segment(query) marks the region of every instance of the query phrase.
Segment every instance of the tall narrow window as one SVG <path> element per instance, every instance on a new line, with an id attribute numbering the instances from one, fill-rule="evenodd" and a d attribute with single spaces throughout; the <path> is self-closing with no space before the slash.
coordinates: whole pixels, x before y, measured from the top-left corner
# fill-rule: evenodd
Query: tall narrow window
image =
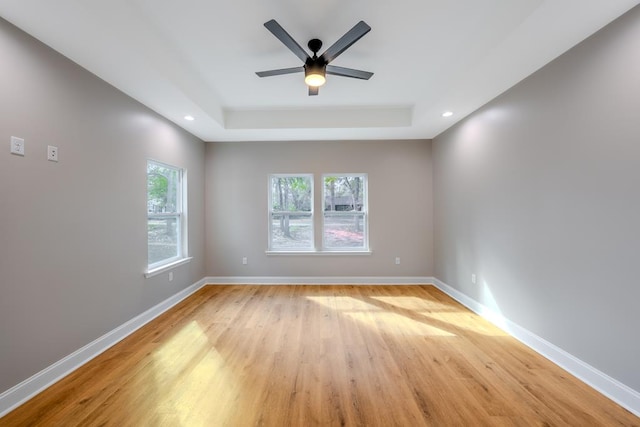
<path id="1" fill-rule="evenodd" d="M 185 257 L 184 242 L 183 194 L 183 170 L 175 167 L 149 160 L 147 164 L 147 204 L 148 218 L 147 222 L 148 240 L 148 269 L 153 270 L 181 259 Z"/>
<path id="2" fill-rule="evenodd" d="M 314 249 L 313 212 L 313 180 L 312 175 L 305 174 L 295 175 L 289 174 L 285 175 L 270 175 L 269 180 L 269 251 L 309 251 Z"/>
<path id="3" fill-rule="evenodd" d="M 340 251 L 353 251 L 368 250 L 367 188 L 367 174 L 336 174 L 336 175 L 323 175 L 324 189 L 323 199 L 324 203 L 323 222 L 323 248 L 327 250 Z"/>

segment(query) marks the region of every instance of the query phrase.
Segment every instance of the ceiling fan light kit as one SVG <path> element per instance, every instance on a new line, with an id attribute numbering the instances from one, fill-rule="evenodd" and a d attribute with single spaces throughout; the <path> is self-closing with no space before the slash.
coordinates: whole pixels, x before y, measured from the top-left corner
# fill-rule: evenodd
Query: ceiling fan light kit
<path id="1" fill-rule="evenodd" d="M 325 71 L 321 69 L 322 70 L 311 70 L 305 67 L 305 82 L 308 86 L 317 87 L 321 86 L 326 83 Z"/>
<path id="2" fill-rule="evenodd" d="M 325 66 L 321 66 L 316 64 L 310 65 L 305 65 L 305 83 L 309 86 L 314 87 L 318 87 L 323 85 L 326 81 L 326 70 Z"/>
<path id="3" fill-rule="evenodd" d="M 318 95 L 318 88 L 326 83 L 326 74 L 367 80 L 374 75 L 370 72 L 329 65 L 334 59 L 371 30 L 371 28 L 364 21 L 360 21 L 322 54 L 318 57 L 317 52 L 322 48 L 322 41 L 318 39 L 311 39 L 307 45 L 314 55 L 310 57 L 306 51 L 273 19 L 263 24 L 266 28 L 299 58 L 304 62 L 304 66 L 256 72 L 259 77 L 266 77 L 278 75 L 296 73 L 304 71 L 305 75 L 305 82 L 309 87 L 309 96 Z"/>

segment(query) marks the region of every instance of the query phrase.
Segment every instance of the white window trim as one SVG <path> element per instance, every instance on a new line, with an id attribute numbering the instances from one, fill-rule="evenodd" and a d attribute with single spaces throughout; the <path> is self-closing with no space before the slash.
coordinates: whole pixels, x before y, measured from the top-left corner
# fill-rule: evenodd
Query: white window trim
<path id="1" fill-rule="evenodd" d="M 314 186 L 315 188 L 314 175 L 311 173 L 275 173 L 268 176 L 268 231 L 268 248 L 267 253 L 276 253 L 280 254 L 285 253 L 300 253 L 313 252 L 315 247 L 315 197 Z M 297 249 L 293 248 L 273 249 L 272 244 L 273 239 L 272 238 L 273 227 L 272 214 L 283 213 L 305 215 L 309 215 L 311 223 L 311 238 L 310 247 Z M 295 177 L 308 177 L 311 182 L 311 212 L 301 211 L 273 211 L 272 182 L 273 178 L 292 178 Z"/>
<path id="2" fill-rule="evenodd" d="M 188 263 L 192 260 L 188 253 L 188 232 L 187 209 L 187 170 L 178 166 L 172 165 L 153 159 L 147 159 L 146 166 L 151 162 L 160 166 L 176 170 L 178 171 L 179 186 L 179 193 L 177 199 L 177 204 L 180 209 L 175 213 L 163 213 L 149 214 L 147 211 L 147 224 L 150 217 L 169 218 L 176 217 L 178 222 L 178 255 L 152 264 L 147 264 L 147 269 L 143 272 L 146 279 L 157 275 L 181 265 Z M 148 243 L 148 235 L 147 237 L 147 245 Z"/>
<path id="3" fill-rule="evenodd" d="M 151 269 L 146 270 L 144 274 L 144 278 L 150 278 L 165 272 L 173 269 L 179 266 L 189 263 L 194 257 L 185 257 L 164 265 Z"/>
<path id="4" fill-rule="evenodd" d="M 369 220 L 368 197 L 368 173 L 324 173 L 321 178 L 322 192 L 321 200 L 322 214 L 322 224 L 321 228 L 322 240 L 322 247 L 320 252 L 334 254 L 371 254 L 369 243 Z M 362 202 L 363 210 L 354 212 L 350 211 L 333 211 L 329 213 L 332 215 L 352 215 L 356 213 L 362 214 L 364 222 L 364 237 L 363 246 L 354 248 L 346 247 L 339 248 L 327 247 L 324 233 L 325 225 L 325 182 L 325 177 L 363 177 L 363 198 Z"/>
<path id="5" fill-rule="evenodd" d="M 324 250 L 302 251 L 270 251 L 268 250 L 264 252 L 268 256 L 288 255 L 305 256 L 339 256 L 346 255 L 361 256 L 365 256 L 372 255 L 373 251 L 371 250 L 366 250 L 358 249 L 356 250 Z"/>

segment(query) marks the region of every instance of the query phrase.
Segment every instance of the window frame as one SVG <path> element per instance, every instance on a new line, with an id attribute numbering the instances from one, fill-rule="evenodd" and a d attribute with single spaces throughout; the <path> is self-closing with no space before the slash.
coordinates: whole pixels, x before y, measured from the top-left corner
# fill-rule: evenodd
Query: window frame
<path id="1" fill-rule="evenodd" d="M 183 168 L 152 159 L 147 159 L 146 164 L 147 169 L 145 181 L 147 185 L 147 191 L 146 195 L 147 205 L 147 268 L 145 272 L 145 277 L 151 277 L 168 270 L 176 266 L 181 265 L 191 260 L 188 254 L 187 229 L 187 206 L 186 201 L 187 187 L 187 171 Z M 151 164 L 177 172 L 176 197 L 176 207 L 175 212 L 167 212 L 153 213 L 149 211 L 149 193 L 148 189 L 149 177 L 149 167 Z M 153 219 L 168 219 L 171 218 L 176 218 L 177 246 L 177 255 L 157 261 L 153 263 L 149 263 L 149 221 Z"/>
<path id="2" fill-rule="evenodd" d="M 370 253 L 369 240 L 369 220 L 368 197 L 368 173 L 324 173 L 322 176 L 322 196 L 321 200 L 322 208 L 322 224 L 321 228 L 322 242 L 322 252 L 329 253 Z M 326 184 L 325 179 L 328 177 L 362 177 L 362 199 L 361 203 L 362 207 L 360 211 L 332 211 L 326 211 L 325 200 L 326 202 Z M 340 247 L 334 247 L 328 246 L 326 237 L 325 228 L 327 213 L 331 216 L 350 216 L 357 214 L 362 216 L 363 224 L 363 246 L 351 247 L 346 246 Z"/>
<path id="3" fill-rule="evenodd" d="M 268 253 L 307 253 L 315 251 L 315 188 L 314 175 L 311 173 L 274 173 L 268 175 L 268 237 Z M 310 233 L 310 242 L 308 247 L 304 247 L 298 248 L 294 247 L 274 248 L 273 243 L 273 216 L 286 213 L 289 214 L 309 215 L 311 228 Z M 310 181 L 310 211 L 274 211 L 273 206 L 273 178 L 308 178 Z"/>

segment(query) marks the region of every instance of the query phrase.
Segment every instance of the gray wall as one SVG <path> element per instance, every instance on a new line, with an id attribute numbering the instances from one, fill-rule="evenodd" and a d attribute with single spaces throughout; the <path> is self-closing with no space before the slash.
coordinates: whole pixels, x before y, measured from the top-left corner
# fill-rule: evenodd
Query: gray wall
<path id="1" fill-rule="evenodd" d="M 640 8 L 636 8 L 434 140 L 435 276 L 475 299 L 501 312 L 504 316 L 636 390 L 640 390 L 640 324 L 638 271 L 640 248 Z M 478 274 L 477 286 L 471 283 L 471 273 Z"/>
<path id="2" fill-rule="evenodd" d="M 190 135 L 6 22 L 0 19 L 0 149 L 0 392 L 4 391 L 200 279 L 204 276 L 204 143 Z M 187 168 L 189 183 L 189 245 L 194 261 L 176 269 L 174 280 L 169 284 L 167 273 L 150 279 L 143 278 L 146 262 L 146 158 L 150 158 Z M 9 139 L 13 134 L 26 140 L 26 157 L 9 154 Z M 59 146 L 59 163 L 46 162 L 46 145 Z"/>
<path id="3" fill-rule="evenodd" d="M 427 140 L 403 141 L 359 141 L 206 143 L 206 210 L 207 274 L 215 276 L 432 276 L 433 256 L 431 142 Z M 368 173 L 370 222 L 370 246 L 373 253 L 367 256 L 342 255 L 330 256 L 308 255 L 266 255 L 268 235 L 267 210 L 268 175 L 272 173 L 314 173 L 316 207 L 321 199 L 321 174 L 326 173 L 350 173 Z M 321 217 L 316 209 L 316 227 L 320 227 Z M 395 256 L 401 257 L 401 265 L 395 265 Z M 246 255 L 249 264 L 242 265 L 241 260 Z"/>

